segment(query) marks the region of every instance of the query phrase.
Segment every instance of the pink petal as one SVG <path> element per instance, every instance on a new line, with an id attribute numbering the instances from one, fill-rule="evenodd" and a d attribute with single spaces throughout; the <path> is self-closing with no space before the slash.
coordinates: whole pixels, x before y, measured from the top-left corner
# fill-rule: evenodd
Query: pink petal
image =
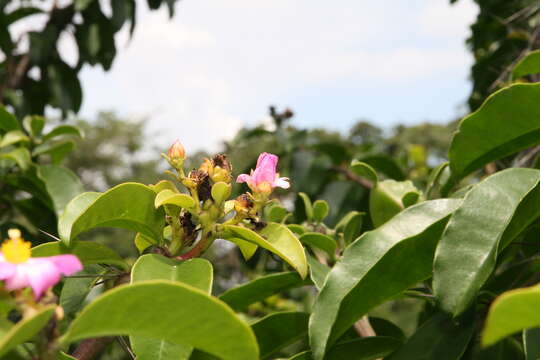
<path id="1" fill-rule="evenodd" d="M 15 264 L 15 272 L 9 277 L 5 279 L 5 284 L 7 291 L 11 291 L 27 287 L 30 285 L 28 275 L 25 267 L 20 264 Z"/>
<path id="2" fill-rule="evenodd" d="M 60 272 L 53 261 L 48 258 L 31 258 L 25 263 L 19 265 L 19 268 L 24 268 L 27 275 L 29 284 L 32 288 L 35 298 L 39 299 L 44 292 L 60 281 Z"/>
<path id="3" fill-rule="evenodd" d="M 285 177 L 280 177 L 282 178 L 276 178 L 276 179 L 273 184 L 274 187 L 280 187 L 284 189 L 288 189 L 290 187 L 289 178 Z"/>
<path id="4" fill-rule="evenodd" d="M 257 168 L 263 167 L 264 168 L 273 168 L 275 172 L 275 170 L 277 166 L 278 160 L 278 156 L 268 153 L 264 152 L 259 155 L 256 167 Z"/>
<path id="5" fill-rule="evenodd" d="M 236 182 L 239 183 L 249 183 L 251 180 L 251 176 L 247 174 L 241 174 L 237 177 Z"/>
<path id="6" fill-rule="evenodd" d="M 74 255 L 58 255 L 56 256 L 52 256 L 47 258 L 47 260 L 51 261 L 56 267 L 61 274 L 66 275 L 71 275 L 83 269 L 83 266 L 78 258 Z"/>
<path id="7" fill-rule="evenodd" d="M 4 280 L 14 275 L 16 271 L 16 265 L 8 262 L 6 261 L 0 260 L 0 280 Z"/>

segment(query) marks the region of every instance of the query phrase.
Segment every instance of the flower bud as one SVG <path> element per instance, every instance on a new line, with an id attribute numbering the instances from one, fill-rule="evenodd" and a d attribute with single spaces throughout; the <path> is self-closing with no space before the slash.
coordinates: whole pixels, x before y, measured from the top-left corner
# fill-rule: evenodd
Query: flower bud
<path id="1" fill-rule="evenodd" d="M 223 182 L 230 183 L 232 180 L 231 174 L 232 170 L 232 167 L 230 163 L 225 154 L 217 154 L 212 159 L 213 171 L 209 174 L 211 178 L 214 182 Z"/>
<path id="2" fill-rule="evenodd" d="M 167 154 L 167 160 L 169 161 L 170 165 L 177 169 L 181 168 L 184 162 L 186 156 L 184 147 L 183 146 L 179 140 L 176 140 L 171 146 L 168 151 Z"/>
<path id="3" fill-rule="evenodd" d="M 214 168 L 213 162 L 210 159 L 206 158 L 205 158 L 203 162 L 199 168 L 199 170 L 203 172 L 209 174 L 207 175 L 212 176 Z"/>

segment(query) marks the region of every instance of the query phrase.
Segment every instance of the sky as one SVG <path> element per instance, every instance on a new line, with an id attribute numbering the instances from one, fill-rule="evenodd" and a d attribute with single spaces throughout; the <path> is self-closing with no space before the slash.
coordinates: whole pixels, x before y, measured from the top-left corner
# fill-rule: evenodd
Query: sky
<path id="1" fill-rule="evenodd" d="M 316 0 L 185 0 L 177 2 L 175 18 L 169 19 L 166 8 L 150 12 L 143 1 L 138 2 L 137 26 L 133 38 L 129 39 L 125 28 L 117 37 L 118 54 L 111 71 L 105 72 L 99 67 L 84 67 L 81 76 L 84 92 L 81 116 L 92 119 L 99 110 L 116 110 L 121 116 L 149 118 L 149 130 L 156 135 L 154 142 L 168 144 L 178 137 L 189 150 L 216 150 L 222 141 L 231 138 L 241 126 L 254 126 L 267 120 L 268 106 L 272 104 L 281 109 L 289 106 L 296 114 L 292 124 L 301 127 L 323 127 L 344 132 L 358 119 L 368 119 L 385 129 L 399 123 L 413 124 L 428 120 L 444 122 L 463 114 L 464 104 L 471 87 L 468 76 L 472 58 L 464 45 L 470 26 L 477 14 L 477 8 L 472 0 L 462 0 L 451 6 L 448 0 L 342 0 L 335 2 Z"/>

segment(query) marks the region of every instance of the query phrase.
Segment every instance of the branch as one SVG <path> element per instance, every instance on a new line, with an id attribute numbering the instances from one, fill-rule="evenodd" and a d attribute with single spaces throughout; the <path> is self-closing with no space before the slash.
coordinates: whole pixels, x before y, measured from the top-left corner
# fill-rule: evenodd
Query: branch
<path id="1" fill-rule="evenodd" d="M 79 360 L 92 360 L 96 356 L 100 354 L 105 348 L 108 345 L 114 340 L 114 337 L 103 337 L 99 338 L 93 338 L 84 340 L 78 345 L 76 349 L 71 356 Z"/>
<path id="2" fill-rule="evenodd" d="M 344 166 L 332 166 L 331 169 L 336 171 L 345 175 L 346 178 L 352 181 L 356 182 L 365 187 L 369 189 L 373 189 L 373 184 L 371 181 L 356 174 L 348 168 Z"/>

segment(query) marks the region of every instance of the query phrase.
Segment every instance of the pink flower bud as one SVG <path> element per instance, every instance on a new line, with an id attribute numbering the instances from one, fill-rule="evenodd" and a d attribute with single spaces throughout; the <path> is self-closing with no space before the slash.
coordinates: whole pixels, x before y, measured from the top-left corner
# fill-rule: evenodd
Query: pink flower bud
<path id="1" fill-rule="evenodd" d="M 176 140 L 171 146 L 168 151 L 168 156 L 171 161 L 173 161 L 184 160 L 186 155 L 185 150 L 182 144 L 179 140 Z"/>
<path id="2" fill-rule="evenodd" d="M 261 154 L 260 154 L 257 162 L 256 169 L 252 170 L 250 174 L 242 174 L 238 176 L 236 181 L 239 183 L 247 183 L 252 191 L 260 193 L 269 193 L 276 187 L 280 187 L 285 189 L 290 188 L 289 179 L 284 177 L 279 177 L 279 173 L 276 172 L 278 160 L 278 156 L 266 152 Z"/>

